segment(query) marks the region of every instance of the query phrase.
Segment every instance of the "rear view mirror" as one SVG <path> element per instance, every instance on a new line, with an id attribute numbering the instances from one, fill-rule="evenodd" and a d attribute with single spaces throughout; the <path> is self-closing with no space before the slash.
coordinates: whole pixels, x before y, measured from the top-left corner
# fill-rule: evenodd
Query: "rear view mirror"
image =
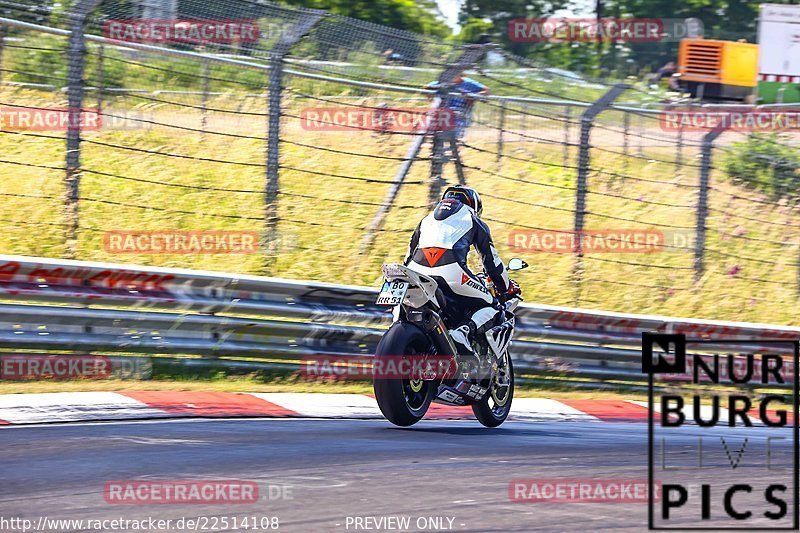
<path id="1" fill-rule="evenodd" d="M 510 271 L 514 271 L 521 270 L 530 266 L 526 262 L 519 258 L 514 258 L 509 261 L 507 269 Z"/>

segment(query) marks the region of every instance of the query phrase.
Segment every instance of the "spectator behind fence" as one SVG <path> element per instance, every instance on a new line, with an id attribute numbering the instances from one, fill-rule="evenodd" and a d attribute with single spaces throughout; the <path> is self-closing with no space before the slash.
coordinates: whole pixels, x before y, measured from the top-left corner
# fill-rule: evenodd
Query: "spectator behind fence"
<path id="1" fill-rule="evenodd" d="M 449 95 L 445 97 L 444 106 L 452 111 L 455 116 L 455 134 L 456 138 L 461 139 L 470 123 L 471 119 L 471 113 L 475 96 L 484 96 L 489 94 L 489 89 L 484 85 L 470 78 L 465 77 L 460 73 L 453 80 L 453 85 L 451 92 L 463 93 L 464 96 Z M 439 82 L 433 82 L 425 87 L 431 89 L 438 89 L 440 86 Z"/>

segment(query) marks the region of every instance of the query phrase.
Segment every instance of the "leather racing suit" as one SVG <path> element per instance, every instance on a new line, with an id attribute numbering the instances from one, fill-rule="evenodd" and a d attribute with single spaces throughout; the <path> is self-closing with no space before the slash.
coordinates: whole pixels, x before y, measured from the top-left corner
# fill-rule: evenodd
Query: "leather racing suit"
<path id="1" fill-rule="evenodd" d="M 488 226 L 480 220 L 472 208 L 457 200 L 448 198 L 440 201 L 432 213 L 422 219 L 412 236 L 404 263 L 415 271 L 435 279 L 447 298 L 455 301 L 464 308 L 467 322 L 449 331 L 461 354 L 473 354 L 469 341 L 477 333 L 482 333 L 494 326 L 500 312 L 497 300 L 493 297 L 484 283 L 470 271 L 467 265 L 467 257 L 472 245 L 477 250 L 485 271 L 494 283 L 496 294 L 506 294 L 510 283 L 507 271 L 494 246 Z"/>

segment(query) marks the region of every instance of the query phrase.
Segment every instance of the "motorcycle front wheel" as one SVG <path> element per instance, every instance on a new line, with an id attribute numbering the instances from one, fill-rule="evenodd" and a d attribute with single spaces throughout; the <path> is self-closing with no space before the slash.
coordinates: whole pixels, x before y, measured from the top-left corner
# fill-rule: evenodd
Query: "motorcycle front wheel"
<path id="1" fill-rule="evenodd" d="M 514 376 L 513 367 L 510 356 L 506 355 L 507 363 L 504 368 L 499 369 L 496 375 L 492 378 L 489 390 L 481 401 L 472 406 L 473 413 L 481 424 L 487 427 L 497 427 L 505 421 L 510 411 L 512 401 L 514 392 Z"/>
<path id="2" fill-rule="evenodd" d="M 436 381 L 416 380 L 403 376 L 384 376 L 374 379 L 373 386 L 376 400 L 383 415 L 393 424 L 404 427 L 413 425 L 425 415 L 438 388 Z M 429 338 L 415 325 L 403 322 L 395 322 L 384 335 L 377 346 L 375 357 L 375 365 L 383 365 L 378 368 L 387 368 L 389 359 L 401 356 L 416 356 L 431 353 L 432 347 Z"/>

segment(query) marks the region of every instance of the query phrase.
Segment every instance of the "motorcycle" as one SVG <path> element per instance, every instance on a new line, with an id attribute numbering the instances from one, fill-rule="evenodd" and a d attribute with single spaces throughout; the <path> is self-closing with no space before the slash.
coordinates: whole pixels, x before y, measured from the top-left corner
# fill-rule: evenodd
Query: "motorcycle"
<path id="1" fill-rule="evenodd" d="M 478 421 L 486 427 L 496 427 L 503 423 L 509 414 L 514 392 L 513 364 L 509 352 L 515 324 L 514 311 L 523 298 L 516 296 L 502 304 L 501 322 L 472 340 L 474 356 L 459 355 L 448 330 L 458 326 L 463 317 L 452 301 L 448 300 L 434 279 L 397 262 L 382 265 L 385 280 L 375 304 L 393 307 L 394 322 L 380 340 L 373 361 L 373 385 L 375 397 L 382 413 L 392 423 L 399 426 L 410 426 L 422 419 L 432 402 L 458 406 L 470 405 Z M 523 260 L 515 258 L 508 263 L 507 270 L 516 271 L 529 266 Z M 494 287 L 484 272 L 479 275 L 494 295 Z"/>

